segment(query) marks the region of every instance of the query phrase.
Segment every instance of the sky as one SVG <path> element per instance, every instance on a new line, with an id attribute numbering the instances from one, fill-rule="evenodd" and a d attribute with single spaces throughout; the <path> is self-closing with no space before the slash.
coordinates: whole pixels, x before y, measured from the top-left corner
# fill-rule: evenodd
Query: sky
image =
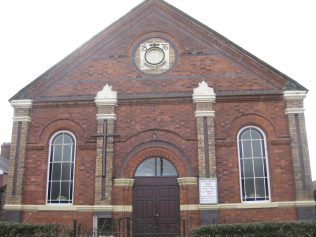
<path id="1" fill-rule="evenodd" d="M 11 135 L 13 111 L 8 101 L 11 97 L 21 89 L 99 32 L 115 21 L 141 2 L 141 0 L 44 0 L 5 0 L 0 2 L 0 106 L 1 110 L 0 123 L 0 143 L 11 141 Z M 305 100 L 305 113 L 313 179 L 316 179 L 316 140 L 312 136 L 316 129 L 316 66 L 316 4 L 315 0 L 267 0 L 263 1 L 247 0 L 193 0 L 166 0 L 171 4 L 223 35 L 238 45 L 287 75 L 294 79 L 307 88 L 309 92 Z"/>

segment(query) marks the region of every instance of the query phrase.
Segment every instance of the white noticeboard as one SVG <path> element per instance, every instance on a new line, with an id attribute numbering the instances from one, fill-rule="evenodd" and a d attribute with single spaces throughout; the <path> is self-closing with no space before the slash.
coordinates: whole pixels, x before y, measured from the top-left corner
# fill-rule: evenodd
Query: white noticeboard
<path id="1" fill-rule="evenodd" d="M 200 204 L 218 204 L 218 196 L 217 183 L 217 179 L 215 178 L 200 178 L 199 181 L 199 190 Z"/>

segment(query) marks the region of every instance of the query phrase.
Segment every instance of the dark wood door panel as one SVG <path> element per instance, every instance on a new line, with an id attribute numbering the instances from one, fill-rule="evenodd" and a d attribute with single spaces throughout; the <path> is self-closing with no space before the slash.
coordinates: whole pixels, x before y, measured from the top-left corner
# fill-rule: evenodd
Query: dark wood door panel
<path id="1" fill-rule="evenodd" d="M 176 178 L 164 177 L 143 177 L 141 178 L 136 178 L 135 180 L 133 200 L 133 219 L 135 220 L 135 224 L 133 228 L 134 236 L 140 237 L 143 236 L 148 236 L 167 237 L 179 234 L 180 213 L 179 198 L 179 189 Z"/>

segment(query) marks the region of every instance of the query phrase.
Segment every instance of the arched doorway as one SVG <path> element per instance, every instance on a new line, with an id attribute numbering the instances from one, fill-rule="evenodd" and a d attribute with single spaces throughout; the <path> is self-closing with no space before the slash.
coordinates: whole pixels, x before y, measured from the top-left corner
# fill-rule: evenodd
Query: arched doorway
<path id="1" fill-rule="evenodd" d="M 135 174 L 135 181 L 133 191 L 133 236 L 141 237 L 146 236 L 151 236 L 164 237 L 175 236 L 180 233 L 180 216 L 179 193 L 179 188 L 177 180 L 178 173 L 174 165 L 168 160 L 161 157 L 150 157 L 138 165 Z"/>

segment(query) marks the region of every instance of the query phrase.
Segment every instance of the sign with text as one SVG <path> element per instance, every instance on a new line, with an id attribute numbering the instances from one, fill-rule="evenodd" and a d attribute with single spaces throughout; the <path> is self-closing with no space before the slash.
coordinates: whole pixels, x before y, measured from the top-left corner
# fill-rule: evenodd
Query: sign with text
<path id="1" fill-rule="evenodd" d="M 217 179 L 215 178 L 200 178 L 199 181 L 199 190 L 200 204 L 218 204 L 218 196 L 217 183 Z"/>

